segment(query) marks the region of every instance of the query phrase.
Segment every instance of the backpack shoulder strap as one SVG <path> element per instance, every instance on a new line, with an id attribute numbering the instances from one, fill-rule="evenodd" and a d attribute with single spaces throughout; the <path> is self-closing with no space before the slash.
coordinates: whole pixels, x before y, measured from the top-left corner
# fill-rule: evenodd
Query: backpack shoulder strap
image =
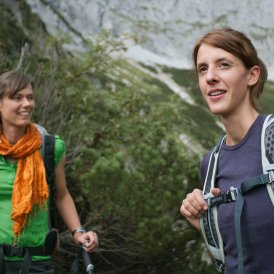
<path id="1" fill-rule="evenodd" d="M 47 181 L 49 185 L 53 186 L 54 182 L 55 172 L 55 164 L 54 160 L 55 152 L 55 136 L 47 133 L 46 129 L 40 125 L 39 124 L 35 124 L 36 128 L 37 128 L 41 135 L 42 141 L 42 155 L 44 162 L 46 173 Z"/>
<path id="2" fill-rule="evenodd" d="M 209 251 L 215 259 L 215 263 L 216 269 L 220 272 L 222 272 L 224 267 L 224 255 L 222 238 L 220 234 L 218 222 L 217 207 L 215 206 L 213 207 L 209 206 L 207 211 L 203 215 L 203 216 L 200 220 L 202 234 L 205 240 L 205 242 Z M 211 191 L 210 193 L 211 188 L 215 187 L 215 180 L 217 169 L 218 159 L 221 147 L 226 137 L 225 135 L 218 144 L 213 150 L 211 154 L 208 166 L 207 172 L 203 189 L 203 192 L 205 199 L 212 197 Z"/>
<path id="3" fill-rule="evenodd" d="M 56 215 L 54 201 L 55 192 L 56 188 L 55 183 L 55 136 L 47 133 L 46 129 L 40 125 L 38 124 L 34 124 L 37 128 L 41 135 L 42 141 L 42 155 L 45 167 L 46 173 L 46 177 L 49 188 L 50 198 L 50 214 L 49 223 L 50 227 L 56 227 L 57 223 L 56 219 Z"/>
<path id="4" fill-rule="evenodd" d="M 263 126 L 262 130 L 261 143 L 261 151 L 262 163 L 263 173 L 265 174 L 271 172 L 269 171 L 274 171 L 274 115 L 268 115 L 265 120 Z M 266 185 L 268 193 L 274 207 L 274 182 L 271 183 Z"/>
<path id="5" fill-rule="evenodd" d="M 52 187 L 54 187 L 55 171 L 55 163 L 54 159 L 55 145 L 55 136 L 53 135 L 47 134 L 43 136 L 43 140 L 42 153 L 45 167 L 47 176 L 47 180 L 48 184 Z"/>
<path id="6" fill-rule="evenodd" d="M 42 151 L 46 172 L 47 180 L 49 186 L 50 198 L 50 206 L 49 204 L 50 211 L 49 226 L 52 227 L 56 228 L 57 226 L 56 213 L 56 209 L 54 201 L 55 199 L 56 186 L 55 183 L 55 163 L 54 159 L 55 153 L 55 136 L 53 135 L 47 134 L 45 135 L 44 135 Z"/>

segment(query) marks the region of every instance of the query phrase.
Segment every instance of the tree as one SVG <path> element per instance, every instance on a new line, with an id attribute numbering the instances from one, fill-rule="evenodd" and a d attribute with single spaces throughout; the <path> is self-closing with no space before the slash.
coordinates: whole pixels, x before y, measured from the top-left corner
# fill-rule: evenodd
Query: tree
<path id="1" fill-rule="evenodd" d="M 124 60 L 112 59 L 109 55 L 111 49 L 125 49 L 120 41 L 113 41 L 104 35 L 95 43 L 87 44 L 87 50 L 83 53 L 73 53 L 64 49 L 65 40 L 57 40 L 51 37 L 45 43 L 43 48 L 22 46 L 20 51 L 4 52 L 2 71 L 19 66 L 35 78 L 37 109 L 34 116 L 34 120 L 46 127 L 50 133 L 57 133 L 66 141 L 68 158 L 67 167 L 67 179 L 81 216 L 82 222 L 98 231 L 101 242 L 99 252 L 94 255 L 97 273 L 145 273 L 164 272 L 175 273 L 183 269 L 192 273 L 202 273 L 195 270 L 199 264 L 200 270 L 206 270 L 206 265 L 200 263 L 201 243 L 199 234 L 191 229 L 181 217 L 178 212 L 181 200 L 190 184 L 198 184 L 198 156 L 181 142 L 179 136 L 191 123 L 190 118 L 185 114 L 186 104 L 177 97 L 170 94 L 165 94 L 165 101 L 161 100 L 161 96 L 166 90 L 149 79 L 147 75 L 133 68 Z M 73 257 L 76 252 L 76 246 L 71 244 L 70 235 L 60 223 L 63 246 L 56 261 L 60 274 L 69 269 L 68 256 Z M 198 256 L 189 257 L 190 250 Z"/>

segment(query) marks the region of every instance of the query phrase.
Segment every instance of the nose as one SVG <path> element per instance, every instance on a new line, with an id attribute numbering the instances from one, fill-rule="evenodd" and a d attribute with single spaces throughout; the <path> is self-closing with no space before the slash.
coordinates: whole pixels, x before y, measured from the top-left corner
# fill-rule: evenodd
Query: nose
<path id="1" fill-rule="evenodd" d="M 206 82 L 209 84 L 213 84 L 217 82 L 219 78 L 218 77 L 217 70 L 213 67 L 209 67 L 207 71 L 206 78 Z"/>
<path id="2" fill-rule="evenodd" d="M 31 105 L 31 101 L 26 97 L 24 97 L 22 103 L 23 106 L 26 107 L 27 107 Z"/>

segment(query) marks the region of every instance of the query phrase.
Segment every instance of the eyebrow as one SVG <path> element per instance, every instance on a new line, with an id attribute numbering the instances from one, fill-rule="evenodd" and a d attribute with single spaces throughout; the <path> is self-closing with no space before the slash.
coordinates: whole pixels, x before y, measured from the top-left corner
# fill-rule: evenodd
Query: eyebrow
<path id="1" fill-rule="evenodd" d="M 234 62 L 229 59 L 225 57 L 221 57 L 223 58 L 219 58 L 213 62 L 215 63 L 219 63 L 223 61 L 226 61 L 232 63 Z M 202 63 L 197 63 L 196 67 L 198 68 L 202 66 L 207 65 L 207 63 L 205 62 L 200 62 Z"/>

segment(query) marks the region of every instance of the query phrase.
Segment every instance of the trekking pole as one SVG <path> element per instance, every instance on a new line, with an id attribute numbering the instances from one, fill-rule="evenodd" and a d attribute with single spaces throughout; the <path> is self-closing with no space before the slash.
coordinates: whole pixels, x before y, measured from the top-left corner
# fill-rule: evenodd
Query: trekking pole
<path id="1" fill-rule="evenodd" d="M 89 274 L 93 274 L 94 266 L 92 263 L 90 254 L 82 247 L 82 253 L 84 261 L 86 268 L 86 272 Z"/>
<path id="2" fill-rule="evenodd" d="M 86 269 L 86 273 L 91 274 L 93 274 L 94 266 L 92 263 L 90 254 L 81 246 L 73 262 L 72 263 L 70 271 L 70 274 L 76 274 L 79 272 L 81 257 L 83 257 L 83 259 Z"/>

